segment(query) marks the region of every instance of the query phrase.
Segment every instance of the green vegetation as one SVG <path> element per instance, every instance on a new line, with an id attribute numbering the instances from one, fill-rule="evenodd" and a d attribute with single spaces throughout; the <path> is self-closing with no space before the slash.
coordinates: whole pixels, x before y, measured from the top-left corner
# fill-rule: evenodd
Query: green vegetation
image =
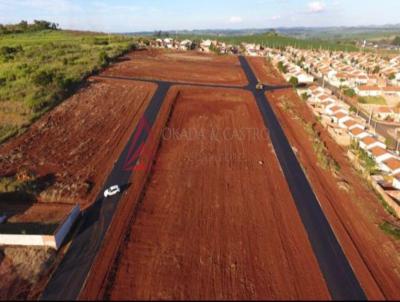
<path id="1" fill-rule="evenodd" d="M 392 44 L 398 46 L 400 46 L 400 36 L 396 36 L 393 40 Z"/>
<path id="2" fill-rule="evenodd" d="M 394 225 L 390 223 L 385 221 L 386 222 L 381 223 L 379 226 L 381 230 L 397 239 L 400 239 L 400 229 L 399 227 Z"/>
<path id="3" fill-rule="evenodd" d="M 297 87 L 299 83 L 298 78 L 293 76 L 292 76 L 289 81 L 289 82 L 293 87 Z"/>
<path id="4" fill-rule="evenodd" d="M 306 132 L 312 137 L 313 141 L 312 145 L 314 151 L 317 156 L 319 166 L 326 170 L 338 172 L 342 169 L 339 164 L 334 158 L 332 158 L 324 142 L 320 138 L 318 131 L 315 128 L 316 124 L 307 123 L 303 120 L 303 125 Z"/>
<path id="5" fill-rule="evenodd" d="M 344 44 L 339 41 L 329 41 L 318 39 L 299 39 L 287 36 L 279 35 L 274 32 L 266 32 L 268 33 L 249 35 L 227 36 L 203 35 L 179 35 L 179 38 L 184 39 L 186 38 L 191 39 L 195 39 L 200 37 L 202 39 L 208 39 L 221 41 L 229 44 L 238 45 L 242 43 L 254 43 L 262 45 L 266 47 L 277 48 L 284 48 L 290 46 L 302 49 L 322 49 L 336 51 L 356 51 L 359 49 L 353 45 L 349 44 Z"/>
<path id="6" fill-rule="evenodd" d="M 371 96 L 369 97 L 360 97 L 358 98 L 358 102 L 364 104 L 372 104 L 381 105 L 385 105 L 387 104 L 385 98 L 381 96 Z"/>
<path id="7" fill-rule="evenodd" d="M 285 66 L 284 63 L 281 61 L 280 61 L 277 66 L 280 72 L 285 73 L 289 72 L 288 71 L 286 64 Z"/>
<path id="8" fill-rule="evenodd" d="M 344 94 L 345 95 L 349 97 L 354 97 L 356 94 L 354 90 L 354 89 L 346 87 L 345 86 L 342 90 Z"/>
<path id="9" fill-rule="evenodd" d="M 0 35 L 0 143 L 20 132 L 44 113 L 58 104 L 76 90 L 79 85 L 85 78 L 111 63 L 114 59 L 135 47 L 135 38 L 125 36 L 75 32 L 56 30 L 44 30 L 34 31 L 28 27 L 27 32 L 23 33 Z M 19 30 L 20 25 L 16 25 L 15 31 Z M 41 26 L 51 26 L 46 24 Z"/>
<path id="10" fill-rule="evenodd" d="M 380 72 L 380 67 L 377 65 L 376 65 L 373 70 L 372 73 L 375 74 Z"/>
<path id="11" fill-rule="evenodd" d="M 366 173 L 367 172 L 370 176 L 378 171 L 378 168 L 376 163 L 374 159 L 364 150 L 359 146 L 358 142 L 354 141 L 353 141 L 350 147 L 350 148 L 355 154 L 359 160 Z"/>
<path id="12" fill-rule="evenodd" d="M 307 101 L 310 97 L 307 92 L 305 92 L 301 94 L 301 97 L 303 101 Z"/>
<path id="13" fill-rule="evenodd" d="M 31 24 L 30 24 L 26 21 L 21 21 L 20 23 L 7 25 L 0 24 L 0 34 L 23 33 L 32 32 L 44 30 L 57 30 L 58 28 L 58 24 L 42 20 L 33 20 L 35 21 Z"/>
<path id="14" fill-rule="evenodd" d="M 396 148 L 397 143 L 395 139 L 393 137 L 389 136 L 385 138 L 385 143 L 387 146 L 388 147 L 394 149 Z"/>

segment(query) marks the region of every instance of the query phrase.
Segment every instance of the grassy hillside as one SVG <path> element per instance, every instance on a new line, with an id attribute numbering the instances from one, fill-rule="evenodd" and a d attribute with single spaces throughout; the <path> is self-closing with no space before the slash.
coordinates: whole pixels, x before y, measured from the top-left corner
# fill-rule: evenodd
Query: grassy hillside
<path id="1" fill-rule="evenodd" d="M 218 39 L 219 41 L 223 41 L 230 44 L 235 44 L 237 45 L 243 42 L 250 43 L 255 43 L 270 47 L 278 48 L 283 47 L 292 46 L 297 48 L 306 49 L 318 49 L 320 48 L 330 50 L 355 51 L 358 49 L 353 45 L 349 44 L 344 44 L 340 42 L 336 42 L 323 40 L 311 39 L 299 39 L 291 37 L 279 35 L 268 33 L 260 34 L 241 36 L 218 36 L 220 37 L 212 36 L 184 36 L 184 38 L 197 39 Z"/>
<path id="2" fill-rule="evenodd" d="M 0 35 L 0 143 L 9 137 L 21 131 L 41 115 L 59 103 L 69 95 L 85 77 L 105 66 L 114 58 L 133 48 L 135 40 L 131 37 L 119 36 L 111 36 L 99 34 L 62 31 L 58 30 L 45 30 L 36 32 Z"/>

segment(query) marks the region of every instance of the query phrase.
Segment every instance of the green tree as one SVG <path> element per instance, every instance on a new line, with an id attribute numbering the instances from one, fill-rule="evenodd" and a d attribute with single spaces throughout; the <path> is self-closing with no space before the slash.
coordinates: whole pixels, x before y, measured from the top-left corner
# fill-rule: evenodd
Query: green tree
<path id="1" fill-rule="evenodd" d="M 355 89 L 349 88 L 344 88 L 343 91 L 344 94 L 349 97 L 354 97 L 356 94 L 354 90 Z"/>
<path id="2" fill-rule="evenodd" d="M 293 76 L 292 76 L 289 81 L 289 82 L 293 87 L 297 87 L 299 83 L 298 78 Z"/>
<path id="3" fill-rule="evenodd" d="M 287 66 L 285 65 L 284 64 L 281 60 L 278 64 L 278 69 L 283 73 L 287 73 L 288 69 L 287 71 Z"/>
<path id="4" fill-rule="evenodd" d="M 301 94 L 301 98 L 305 101 L 307 101 L 309 98 L 310 97 L 307 92 L 305 92 Z"/>
<path id="5" fill-rule="evenodd" d="M 392 44 L 398 46 L 400 46 L 400 36 L 396 36 L 393 41 Z"/>

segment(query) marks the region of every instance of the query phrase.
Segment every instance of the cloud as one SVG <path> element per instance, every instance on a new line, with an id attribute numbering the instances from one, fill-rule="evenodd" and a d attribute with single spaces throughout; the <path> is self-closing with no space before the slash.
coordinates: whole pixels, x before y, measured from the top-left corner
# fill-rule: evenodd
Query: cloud
<path id="1" fill-rule="evenodd" d="M 323 2 L 319 1 L 315 1 L 308 3 L 308 12 L 311 13 L 319 13 L 324 11 L 325 10 L 325 6 Z"/>
<path id="2" fill-rule="evenodd" d="M 281 20 L 281 16 L 279 15 L 275 15 L 271 17 L 270 20 L 275 21 L 279 20 L 280 18 Z"/>
<path id="3" fill-rule="evenodd" d="M 238 24 L 236 23 L 241 23 L 243 22 L 243 18 L 239 16 L 231 16 L 229 20 L 230 23 L 234 23 Z"/>

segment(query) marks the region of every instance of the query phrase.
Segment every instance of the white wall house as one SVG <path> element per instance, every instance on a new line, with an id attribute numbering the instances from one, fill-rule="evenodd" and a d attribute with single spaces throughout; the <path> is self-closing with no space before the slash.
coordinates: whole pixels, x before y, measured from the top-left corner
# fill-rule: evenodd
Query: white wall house
<path id="1" fill-rule="evenodd" d="M 372 148 L 371 148 L 367 151 L 369 155 L 373 157 L 375 161 L 379 164 L 395 156 L 385 149 L 379 146 L 377 146 Z"/>
<path id="2" fill-rule="evenodd" d="M 355 128 L 351 130 L 350 129 L 349 134 L 353 139 L 360 140 L 366 137 L 371 136 L 372 136 L 371 134 L 363 130 L 358 128 Z"/>
<path id="3" fill-rule="evenodd" d="M 343 128 L 348 129 L 349 131 L 356 128 L 360 128 L 358 129 L 363 130 L 366 128 L 364 126 L 353 119 L 352 119 L 345 121 L 343 124 Z"/>
<path id="4" fill-rule="evenodd" d="M 400 190 L 400 174 L 396 174 L 398 175 L 394 175 L 393 178 L 392 186 L 398 190 Z"/>
<path id="5" fill-rule="evenodd" d="M 382 90 L 377 86 L 359 86 L 354 89 L 357 95 L 365 97 L 370 96 L 381 96 L 382 94 Z"/>
<path id="6" fill-rule="evenodd" d="M 375 147 L 379 147 L 385 149 L 386 149 L 386 145 L 378 140 L 371 136 L 367 136 L 362 139 L 359 140 L 360 149 L 361 148 L 366 151 L 367 151 Z"/>
<path id="7" fill-rule="evenodd" d="M 306 73 L 301 73 L 301 74 L 297 76 L 298 80 L 299 83 L 302 84 L 310 84 L 314 82 L 314 77 Z"/>
<path id="8" fill-rule="evenodd" d="M 391 174 L 391 175 L 395 175 L 400 173 L 400 161 L 398 158 L 394 157 L 393 157 L 386 160 L 381 163 L 382 169 L 384 171 Z"/>

